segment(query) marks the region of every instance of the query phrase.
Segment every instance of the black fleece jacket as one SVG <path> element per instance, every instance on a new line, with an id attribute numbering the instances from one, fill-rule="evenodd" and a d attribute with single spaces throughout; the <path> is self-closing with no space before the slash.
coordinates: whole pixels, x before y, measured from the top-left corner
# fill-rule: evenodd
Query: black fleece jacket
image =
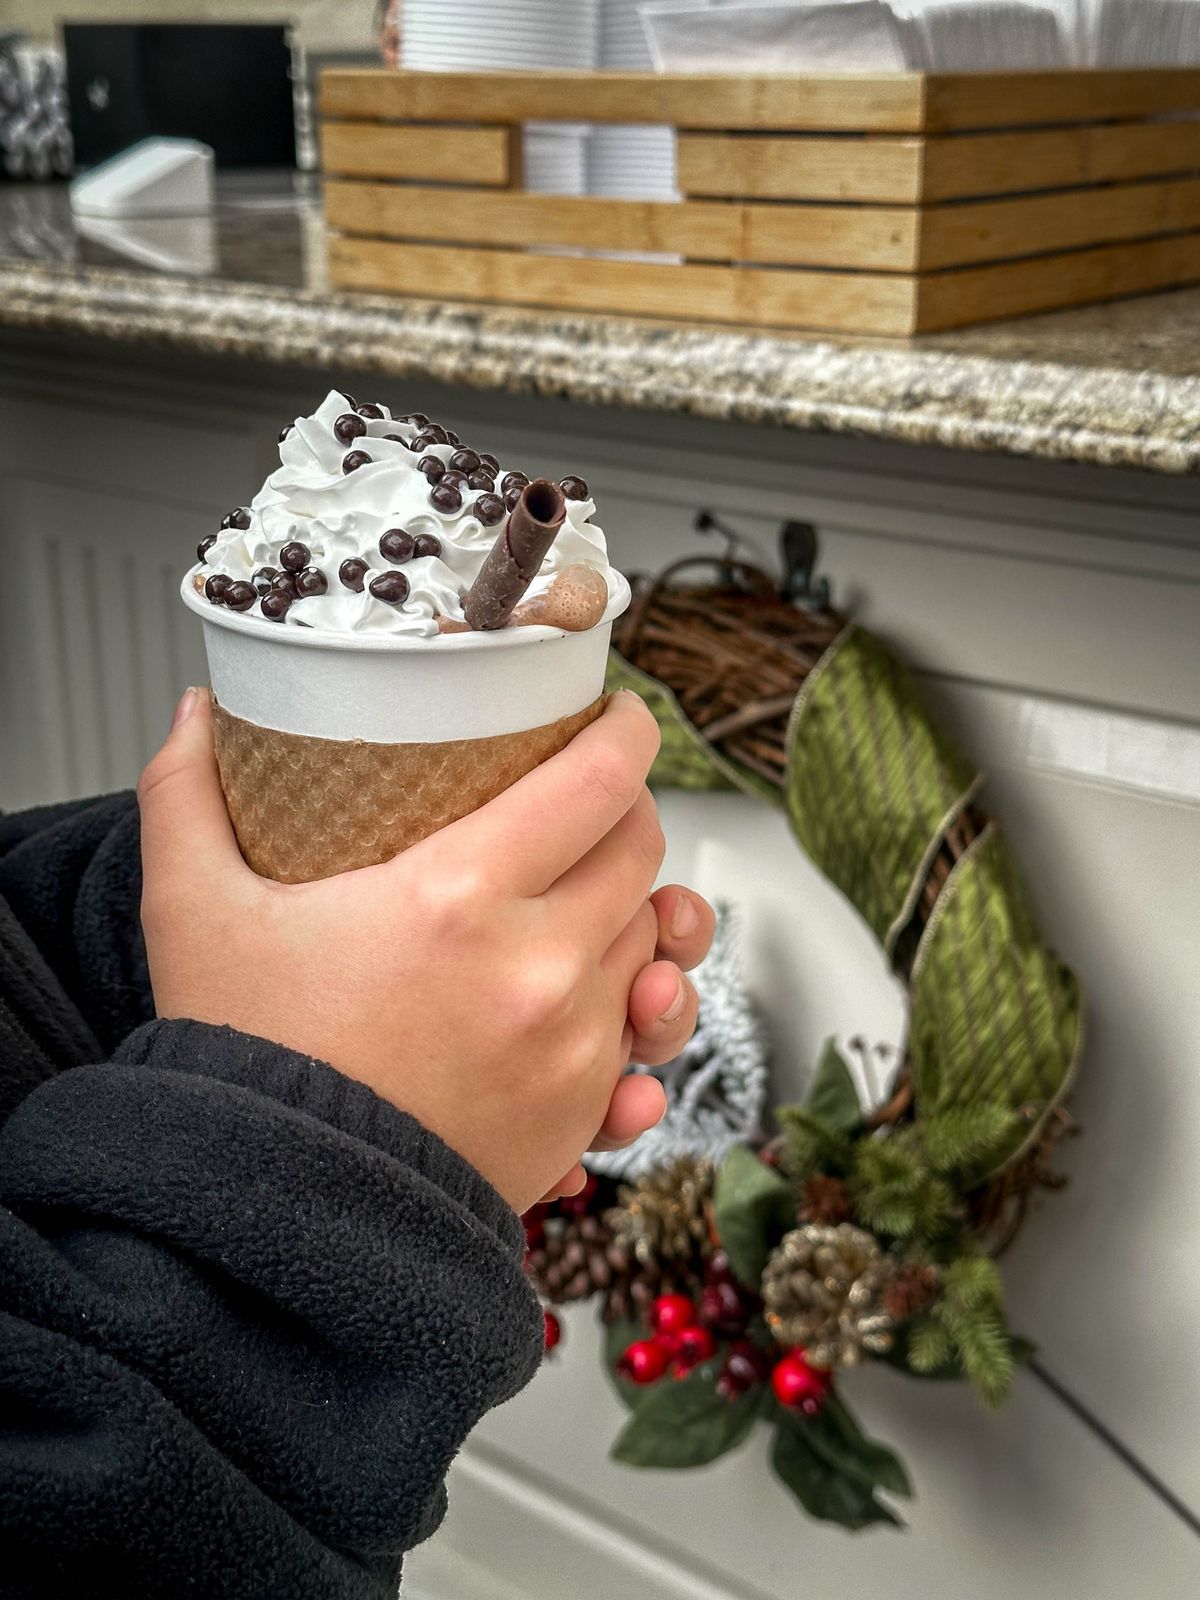
<path id="1" fill-rule="evenodd" d="M 227 1028 L 154 1020 L 137 912 L 140 890 L 137 815 L 131 796 L 0 817 L 0 1594 L 6 1597 L 245 1597 L 250 1600 L 396 1596 L 403 1552 L 432 1533 L 445 1511 L 445 1471 L 465 1435 L 486 1410 L 518 1391 L 535 1371 L 542 1346 L 540 1310 L 522 1272 L 523 1234 L 517 1217 L 475 1169 L 416 1121 L 322 1063 Z"/>

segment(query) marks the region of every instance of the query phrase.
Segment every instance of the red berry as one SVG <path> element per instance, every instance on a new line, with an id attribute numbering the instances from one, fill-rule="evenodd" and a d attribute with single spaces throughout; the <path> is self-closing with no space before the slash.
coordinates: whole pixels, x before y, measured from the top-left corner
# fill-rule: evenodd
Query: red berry
<path id="1" fill-rule="evenodd" d="M 717 1344 L 714 1334 L 707 1328 L 694 1325 L 681 1330 L 677 1338 L 677 1346 L 674 1359 L 673 1370 L 676 1376 L 685 1376 L 696 1366 L 712 1358 L 716 1354 Z"/>
<path id="2" fill-rule="evenodd" d="M 706 1284 L 734 1281 L 727 1253 L 722 1249 L 716 1249 L 705 1264 L 704 1279 Z"/>
<path id="3" fill-rule="evenodd" d="M 634 1341 L 625 1351 L 618 1361 L 618 1371 L 633 1382 L 639 1384 L 651 1383 L 662 1376 L 668 1366 L 669 1354 L 663 1343 L 656 1338 Z"/>
<path id="4" fill-rule="evenodd" d="M 744 1393 L 766 1379 L 772 1367 L 768 1355 L 749 1340 L 738 1340 L 729 1349 L 720 1375 L 732 1393 Z"/>
<path id="5" fill-rule="evenodd" d="M 653 1330 L 660 1335 L 677 1334 L 696 1322 L 696 1308 L 686 1295 L 674 1293 L 657 1296 L 651 1308 L 650 1320 Z"/>
<path id="6" fill-rule="evenodd" d="M 561 1340 L 562 1334 L 561 1324 L 557 1316 L 550 1310 L 544 1308 L 544 1335 L 545 1351 L 548 1353 L 554 1350 Z"/>
<path id="7" fill-rule="evenodd" d="M 748 1321 L 748 1310 L 741 1294 L 732 1281 L 720 1281 L 709 1284 L 702 1290 L 698 1306 L 698 1320 L 718 1333 L 728 1337 L 735 1337 L 744 1332 Z"/>
<path id="8" fill-rule="evenodd" d="M 811 1415 L 819 1411 L 832 1384 L 832 1377 L 828 1370 L 810 1364 L 803 1349 L 798 1347 L 786 1353 L 775 1366 L 771 1380 L 774 1393 L 781 1404 L 793 1409 L 799 1409 Z"/>

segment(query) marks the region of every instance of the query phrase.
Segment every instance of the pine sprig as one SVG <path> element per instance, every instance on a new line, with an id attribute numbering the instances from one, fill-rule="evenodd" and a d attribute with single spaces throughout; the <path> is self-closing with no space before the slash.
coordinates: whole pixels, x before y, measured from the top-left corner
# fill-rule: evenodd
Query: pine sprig
<path id="1" fill-rule="evenodd" d="M 801 1181 L 815 1171 L 845 1173 L 854 1159 L 855 1141 L 851 1136 L 837 1128 L 807 1107 L 795 1105 L 781 1108 L 776 1113 L 783 1137 L 780 1161 L 783 1170 L 792 1180 Z"/>
<path id="2" fill-rule="evenodd" d="M 956 1368 L 972 1383 L 988 1406 L 997 1407 L 1008 1397 L 1014 1369 L 1014 1346 L 1004 1317 L 1002 1280 L 993 1262 L 984 1256 L 966 1255 L 951 1261 L 941 1272 L 942 1293 L 929 1311 L 913 1322 L 907 1334 L 907 1362 L 917 1374 L 932 1375 Z"/>
<path id="3" fill-rule="evenodd" d="M 855 1151 L 850 1185 L 859 1218 L 875 1231 L 906 1242 L 936 1242 L 958 1226 L 963 1210 L 951 1184 L 927 1163 L 918 1128 L 908 1128 L 881 1139 L 861 1140 Z"/>
<path id="4" fill-rule="evenodd" d="M 1010 1148 L 1022 1121 L 1016 1113 L 1005 1105 L 983 1102 L 941 1112 L 921 1123 L 922 1139 L 929 1164 L 939 1172 L 977 1172 L 988 1168 Z"/>

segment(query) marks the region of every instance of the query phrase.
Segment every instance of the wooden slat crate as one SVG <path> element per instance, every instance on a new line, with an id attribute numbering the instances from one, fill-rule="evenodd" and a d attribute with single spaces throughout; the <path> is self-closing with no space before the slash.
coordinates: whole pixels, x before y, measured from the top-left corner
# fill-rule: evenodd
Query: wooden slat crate
<path id="1" fill-rule="evenodd" d="M 1062 73 L 784 77 L 617 74 L 325 72 L 321 85 L 322 149 L 332 279 L 338 286 L 413 295 L 866 334 L 905 335 L 1200 282 L 1200 71 L 1189 69 Z M 521 190 L 520 128 L 533 119 L 672 124 L 678 129 L 680 201 L 665 202 L 531 195 Z"/>

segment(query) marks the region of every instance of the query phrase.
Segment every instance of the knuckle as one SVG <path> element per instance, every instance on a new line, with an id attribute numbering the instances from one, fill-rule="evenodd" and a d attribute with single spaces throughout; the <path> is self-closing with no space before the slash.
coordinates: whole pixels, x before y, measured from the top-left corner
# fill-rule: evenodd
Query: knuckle
<path id="1" fill-rule="evenodd" d="M 612 743 L 599 742 L 582 759 L 578 776 L 581 789 L 588 795 L 605 802 L 618 803 L 626 810 L 637 798 L 640 779 L 620 747 Z"/>

